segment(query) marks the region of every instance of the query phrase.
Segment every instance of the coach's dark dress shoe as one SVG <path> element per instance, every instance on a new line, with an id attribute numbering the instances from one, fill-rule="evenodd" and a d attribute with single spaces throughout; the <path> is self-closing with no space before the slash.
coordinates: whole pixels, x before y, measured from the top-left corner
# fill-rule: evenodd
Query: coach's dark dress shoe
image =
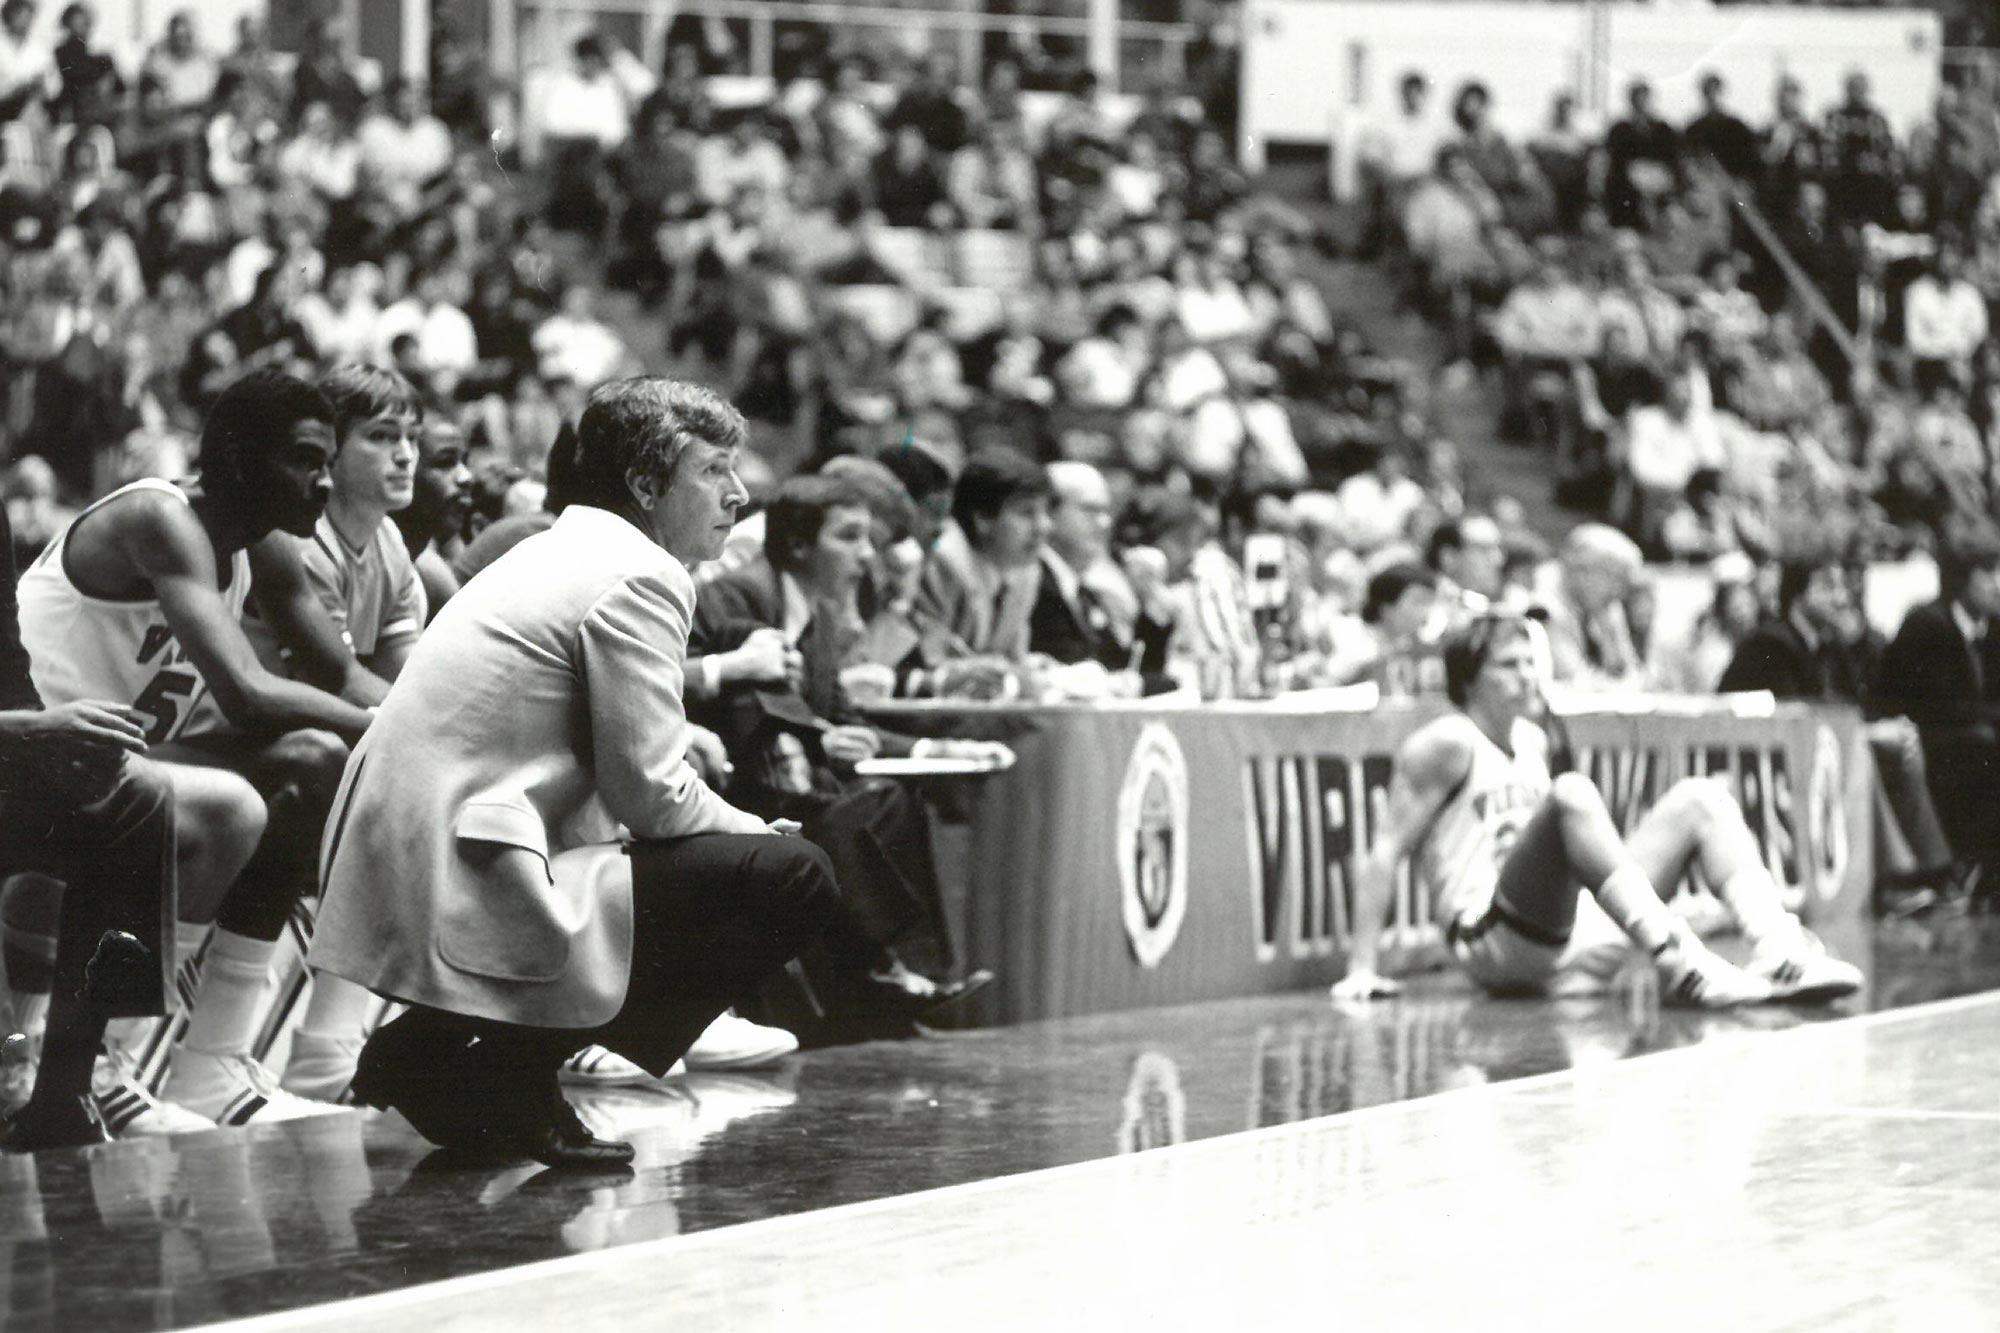
<path id="1" fill-rule="evenodd" d="M 522 1064 L 508 1043 L 453 1024 L 449 1018 L 414 1010 L 376 1032 L 363 1050 L 351 1088 L 359 1104 L 399 1111 L 423 1137 L 470 1161 L 534 1159 L 552 1167 L 598 1169 L 630 1163 L 635 1153 L 630 1143 L 595 1138 L 560 1093 L 554 1070 Z"/>

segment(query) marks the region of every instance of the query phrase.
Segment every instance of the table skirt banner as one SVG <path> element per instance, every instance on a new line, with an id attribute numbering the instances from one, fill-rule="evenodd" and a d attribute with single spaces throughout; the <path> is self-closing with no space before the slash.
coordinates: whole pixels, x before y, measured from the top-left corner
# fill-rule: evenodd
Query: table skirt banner
<path id="1" fill-rule="evenodd" d="M 941 865 L 965 963 L 995 968 L 1000 979 L 968 1019 L 1009 1022 L 1303 988 L 1335 980 L 1352 930 L 1352 890 L 1359 860 L 1381 822 L 1395 748 L 1434 708 L 1389 706 L 1370 713 L 1299 713 L 1268 705 L 1216 705 L 1184 710 L 924 706 L 892 710 L 906 730 L 1007 740 L 1020 757 L 1012 771 L 938 785 L 938 809 L 965 824 L 939 839 Z M 1577 767 L 1594 778 L 1621 827 L 1632 828 L 1670 784 L 1691 774 L 1729 782 L 1790 902 L 1810 921 L 1837 922 L 1865 913 L 1871 888 L 1873 771 L 1859 717 L 1852 710 L 1780 706 L 1772 716 L 1583 713 L 1567 719 Z M 1437 931 L 1404 877 L 1385 942 L 1404 952 L 1436 943 Z"/>

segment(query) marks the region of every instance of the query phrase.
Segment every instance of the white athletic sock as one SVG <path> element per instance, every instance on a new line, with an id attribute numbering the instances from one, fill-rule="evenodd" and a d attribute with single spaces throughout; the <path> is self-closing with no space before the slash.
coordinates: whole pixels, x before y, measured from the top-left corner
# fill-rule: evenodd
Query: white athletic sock
<path id="1" fill-rule="evenodd" d="M 163 1020 L 157 1017 L 127 1017 L 109 1020 L 106 1024 L 103 1044 L 107 1050 L 121 1050 L 137 1058 L 152 1039 L 156 1028 Z"/>
<path id="2" fill-rule="evenodd" d="M 1800 924 L 1783 906 L 1775 880 L 1764 866 L 1754 865 L 1739 871 L 1717 888 L 1718 895 L 1733 914 L 1754 951 L 1791 947 L 1800 942 L 1802 931 Z"/>
<path id="3" fill-rule="evenodd" d="M 247 1055 L 262 1012 L 262 1002 L 277 942 L 256 940 L 216 927 L 189 1011 L 189 1023 L 182 1043 L 189 1048 L 217 1055 Z"/>
<path id="4" fill-rule="evenodd" d="M 10 1000 L 12 1008 L 12 1022 L 9 1031 L 18 1031 L 32 1036 L 45 1032 L 50 996 L 47 992 L 16 991 L 10 991 Z"/>
<path id="5" fill-rule="evenodd" d="M 0 926 L 5 936 L 4 951 L 15 955 L 15 967 L 6 974 L 13 1021 L 7 1030 L 35 1035 L 45 1030 L 49 1000 L 48 984 L 52 981 L 57 945 L 56 936 L 13 923 Z"/>
<path id="6" fill-rule="evenodd" d="M 1615 923 L 1647 954 L 1656 954 L 1675 937 L 1677 920 L 1661 900 L 1647 876 L 1637 864 L 1628 862 L 1615 868 L 1595 892 L 1598 902 Z"/>
<path id="7" fill-rule="evenodd" d="M 299 1025 L 299 1034 L 328 1039 L 357 1039 L 367 1036 L 365 1028 L 376 1001 L 373 994 L 349 980 L 316 970 L 306 1012 Z"/>

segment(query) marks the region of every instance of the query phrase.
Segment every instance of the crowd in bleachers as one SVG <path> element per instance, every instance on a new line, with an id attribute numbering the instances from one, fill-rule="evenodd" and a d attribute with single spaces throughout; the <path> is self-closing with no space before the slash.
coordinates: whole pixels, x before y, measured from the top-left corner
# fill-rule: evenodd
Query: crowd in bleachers
<path id="1" fill-rule="evenodd" d="M 1489 366 L 1505 400 L 1504 427 L 1554 454 L 1564 501 L 1620 525 L 1653 558 L 1702 559 L 1731 550 L 1764 556 L 1781 545 L 1784 514 L 1850 515 L 1866 553 L 1884 557 L 1931 546 L 1947 519 L 1989 511 L 1994 493 L 1995 365 L 1988 314 L 2000 290 L 2000 237 L 1992 184 L 2000 164 L 2000 114 L 1990 82 L 1976 69 L 1942 88 L 1933 114 L 1899 137 L 1872 102 L 1866 74 L 1852 74 L 1836 106 L 1809 108 L 1796 80 L 1780 81 L 1769 113 L 1738 113 L 1720 76 L 1702 79 L 1703 111 L 1682 125 L 1661 119 L 1645 82 L 1634 82 L 1610 125 L 1586 132 L 1568 93 L 1557 94 L 1543 129 L 1517 143 L 1493 128 L 1487 91 L 1476 83 L 1451 91 L 1448 111 L 1419 74 L 1403 82 L 1401 106 L 1364 141 L 1376 238 L 1393 234 L 1417 296 L 1449 329 L 1460 377 Z"/>

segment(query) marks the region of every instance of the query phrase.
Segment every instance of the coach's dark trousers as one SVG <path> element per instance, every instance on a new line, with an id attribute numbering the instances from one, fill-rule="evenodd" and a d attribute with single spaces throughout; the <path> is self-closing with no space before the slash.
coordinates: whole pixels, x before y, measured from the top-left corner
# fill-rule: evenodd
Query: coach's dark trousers
<path id="1" fill-rule="evenodd" d="M 634 947 L 629 989 L 622 1009 L 607 1025 L 585 1029 L 551 1029 L 499 1023 L 416 1006 L 376 1035 L 391 1044 L 406 1076 L 418 1071 L 459 1085 L 452 1095 L 474 1117 L 482 1103 L 498 1114 L 532 1116 L 553 1089 L 556 1069 L 567 1056 L 590 1043 L 605 1045 L 656 1075 L 663 1075 L 709 1024 L 766 974 L 784 965 L 819 938 L 838 907 L 834 875 L 823 850 L 798 837 L 710 834 L 633 845 Z M 476 1034 L 481 1039 L 467 1051 L 465 1037 Z"/>

